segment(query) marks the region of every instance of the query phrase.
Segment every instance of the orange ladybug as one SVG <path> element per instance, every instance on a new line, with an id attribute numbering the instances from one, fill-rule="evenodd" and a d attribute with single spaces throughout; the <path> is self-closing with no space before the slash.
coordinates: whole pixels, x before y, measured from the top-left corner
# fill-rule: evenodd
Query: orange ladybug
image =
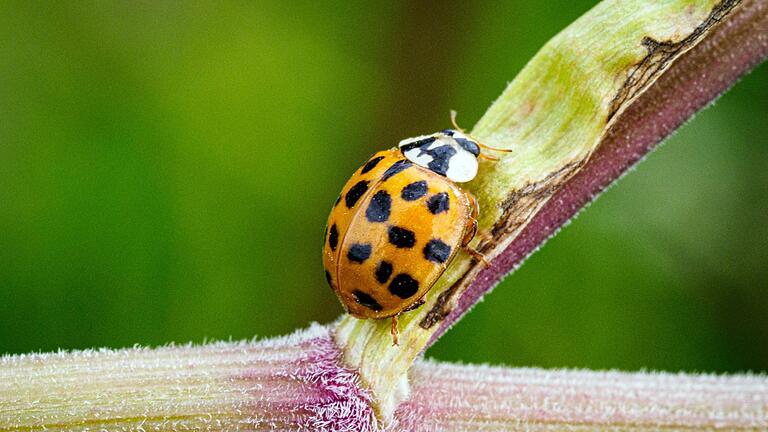
<path id="1" fill-rule="evenodd" d="M 477 173 L 481 146 L 486 147 L 456 127 L 433 134 L 402 140 L 397 147 L 378 152 L 354 173 L 343 189 L 328 218 L 323 257 L 326 278 L 348 313 L 358 318 L 392 318 L 392 337 L 397 345 L 396 317 L 401 313 L 419 307 L 425 295 L 444 271 L 459 249 L 467 247 L 477 231 L 478 206 L 475 198 L 455 183 L 471 181 Z M 470 253 L 483 260 L 482 255 L 468 249 Z"/>

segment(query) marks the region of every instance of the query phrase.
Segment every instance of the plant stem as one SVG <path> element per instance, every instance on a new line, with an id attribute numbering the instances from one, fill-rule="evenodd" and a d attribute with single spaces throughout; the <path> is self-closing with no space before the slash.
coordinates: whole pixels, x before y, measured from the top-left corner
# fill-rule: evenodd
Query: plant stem
<path id="1" fill-rule="evenodd" d="M 492 262 L 488 269 L 465 253 L 458 256 L 427 295 L 424 307 L 400 316 L 400 347 L 392 347 L 387 323 L 346 317 L 340 324 L 336 336 L 345 350 L 345 364 L 360 371 L 361 379 L 373 391 L 379 416 L 387 420 L 402 397 L 390 383 L 400 382 L 416 358 L 488 291 L 577 212 L 681 124 L 768 55 L 767 0 L 715 1 L 668 0 L 661 2 L 605 0 L 552 39 L 517 76 L 475 127 L 472 134 L 491 146 L 515 150 L 496 163 L 484 163 L 476 180 L 467 185 L 479 202 L 482 211 L 478 235 L 472 245 Z"/>
<path id="2" fill-rule="evenodd" d="M 94 350 L 3 357 L 0 361 L 0 431 L 23 430 L 299 430 L 318 430 L 333 424 L 333 430 L 361 431 L 370 430 L 376 425 L 368 394 L 360 389 L 356 374 L 339 366 L 340 352 L 331 338 L 328 327 L 316 326 L 291 336 L 259 342 L 217 343 L 200 346 L 171 346 L 154 349 Z"/>
<path id="3" fill-rule="evenodd" d="M 570 218 L 676 128 L 768 55 L 768 0 L 664 0 L 605 0 L 550 41 L 509 86 L 473 130 L 486 144 L 515 150 L 497 163 L 484 163 L 477 180 L 469 185 L 483 209 L 479 238 L 472 244 L 492 261 L 487 270 L 469 256 L 461 253 L 426 297 L 426 305 L 401 317 L 400 347 L 392 347 L 388 322 L 344 317 L 335 326 L 317 326 L 289 337 L 259 342 L 11 356 L 0 359 L 0 431 L 58 429 L 162 430 L 175 429 L 243 430 L 377 430 L 385 425 L 416 430 L 573 429 L 726 429 L 767 427 L 768 380 L 762 376 L 727 377 L 497 369 L 416 362 L 422 352 L 502 278 Z"/>
<path id="4" fill-rule="evenodd" d="M 668 70 L 615 119 L 586 165 L 559 189 L 504 251 L 493 262 L 489 269 L 484 269 L 460 297 L 456 306 L 441 324 L 440 330 L 433 335 L 430 345 L 468 310 L 504 276 L 516 268 L 562 226 L 660 143 L 665 138 L 730 87 L 744 74 L 768 56 L 768 1 L 744 1 L 728 18 L 725 24 L 713 28 L 703 40 L 670 65 Z"/>
<path id="5" fill-rule="evenodd" d="M 417 362 L 411 371 L 413 392 L 410 399 L 399 407 L 396 414 L 401 430 L 518 430 L 539 431 L 566 430 L 570 431 L 589 430 L 655 431 L 660 430 L 700 431 L 723 430 L 755 430 L 768 428 L 768 381 L 762 376 L 745 375 L 739 376 L 692 375 L 685 374 L 602 372 L 570 370 L 510 369 L 494 367 L 454 365 L 429 362 Z"/>
<path id="6" fill-rule="evenodd" d="M 96 350 L 11 356 L 0 359 L 0 431 L 69 430 L 208 430 L 216 431 L 259 430 L 367 431 L 382 430 L 372 411 L 370 394 L 361 389 L 355 373 L 339 366 L 341 352 L 332 341 L 331 326 L 314 326 L 291 336 L 257 342 L 222 342 L 199 346 L 173 346 L 150 349 Z M 412 383 L 411 397 L 398 408 L 387 431 L 419 431 L 508 430 L 516 428 L 530 430 L 668 430 L 755 429 L 768 427 L 768 378 L 754 375 L 728 376 L 523 369 L 445 364 L 418 360 L 409 373 Z"/>

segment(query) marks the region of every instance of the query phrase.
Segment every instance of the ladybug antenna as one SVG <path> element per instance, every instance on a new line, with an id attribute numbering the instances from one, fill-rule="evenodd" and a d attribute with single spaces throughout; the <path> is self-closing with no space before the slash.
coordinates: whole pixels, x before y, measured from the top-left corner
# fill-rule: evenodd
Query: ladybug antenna
<path id="1" fill-rule="evenodd" d="M 468 136 L 473 139 L 478 146 L 482 148 L 490 150 L 499 152 L 508 153 L 514 151 L 510 149 L 503 149 L 489 146 L 484 144 L 479 141 L 474 137 L 466 133 L 464 129 L 458 126 L 456 119 L 457 113 L 455 110 L 451 110 L 450 113 L 451 122 L 455 129 Z M 498 157 L 494 156 L 485 155 L 481 153 L 479 157 L 493 161 L 497 161 L 500 159 Z"/>
<path id="2" fill-rule="evenodd" d="M 478 158 L 480 158 L 491 161 L 495 162 L 500 160 L 500 158 L 495 156 L 488 155 L 484 153 L 480 153 L 478 156 Z"/>
<path id="3" fill-rule="evenodd" d="M 455 110 L 451 110 L 450 112 L 450 116 L 451 122 L 454 128 L 459 131 L 465 134 L 465 130 L 457 125 L 456 116 L 457 118 L 457 111 Z"/>

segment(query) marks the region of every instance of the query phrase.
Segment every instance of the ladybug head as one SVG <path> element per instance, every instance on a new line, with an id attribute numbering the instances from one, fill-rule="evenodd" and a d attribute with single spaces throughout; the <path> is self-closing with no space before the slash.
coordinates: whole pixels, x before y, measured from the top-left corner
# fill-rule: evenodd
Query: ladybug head
<path id="1" fill-rule="evenodd" d="M 476 176 L 478 168 L 477 158 L 480 154 L 480 147 L 476 141 L 458 130 L 452 129 L 447 129 L 431 135 L 426 135 L 410 138 L 400 141 L 399 147 L 404 156 L 413 163 L 428 169 L 458 183 L 470 181 Z"/>

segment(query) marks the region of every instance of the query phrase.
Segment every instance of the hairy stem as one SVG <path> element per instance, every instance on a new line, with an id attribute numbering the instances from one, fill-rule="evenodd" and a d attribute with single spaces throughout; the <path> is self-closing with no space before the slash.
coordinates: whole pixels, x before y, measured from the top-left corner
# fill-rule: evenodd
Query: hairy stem
<path id="1" fill-rule="evenodd" d="M 355 372 L 339 366 L 341 352 L 333 342 L 330 326 L 315 326 L 287 337 L 261 341 L 111 350 L 99 350 L 11 356 L 0 359 L 0 431 L 71 430 L 209 430 L 216 431 L 255 430 L 373 431 L 383 429 L 374 416 L 369 393 L 361 389 Z M 387 430 L 429 431 L 504 430 L 519 428 L 529 430 L 670 430 L 755 429 L 768 427 L 768 379 L 763 376 L 730 376 L 522 369 L 457 365 L 418 361 L 409 373 L 413 385 L 410 399 L 399 406 Z"/>
<path id="2" fill-rule="evenodd" d="M 768 427 L 766 398 L 768 384 L 764 376 L 730 377 L 493 369 L 423 363 L 417 357 L 490 289 L 579 210 L 681 124 L 768 55 L 768 0 L 605 0 L 550 41 L 523 70 L 475 127 L 473 133 L 489 145 L 515 150 L 497 163 L 484 163 L 479 179 L 469 185 L 483 209 L 479 235 L 473 244 L 492 261 L 486 270 L 468 255 L 459 255 L 429 294 L 425 306 L 401 316 L 401 346 L 392 348 L 388 322 L 344 317 L 332 326 L 318 326 L 285 338 L 260 342 L 10 356 L 0 359 L 0 430 L 88 429 L 132 430 L 204 429 L 213 430 L 378 430 L 386 425 L 393 430 L 506 430 L 516 426 L 529 429 L 755 429 Z"/>
<path id="3" fill-rule="evenodd" d="M 591 430 L 653 431 L 660 430 L 756 430 L 768 427 L 768 382 L 762 377 L 748 375 L 731 377 L 658 373 L 635 373 L 564 370 L 510 369 L 481 366 L 465 366 L 417 361 L 412 370 L 413 394 L 409 401 L 400 406 L 396 414 L 401 430 L 522 430 L 535 431 L 566 430 L 570 431 Z"/>
<path id="4" fill-rule="evenodd" d="M 360 389 L 356 374 L 339 366 L 340 351 L 333 342 L 327 327 L 315 326 L 288 337 L 259 342 L 217 343 L 201 346 L 172 346 L 154 349 L 103 350 L 10 356 L 0 359 L 0 431 L 25 430 L 321 430 L 331 424 L 326 430 L 365 431 L 376 426 L 368 394 Z"/>

